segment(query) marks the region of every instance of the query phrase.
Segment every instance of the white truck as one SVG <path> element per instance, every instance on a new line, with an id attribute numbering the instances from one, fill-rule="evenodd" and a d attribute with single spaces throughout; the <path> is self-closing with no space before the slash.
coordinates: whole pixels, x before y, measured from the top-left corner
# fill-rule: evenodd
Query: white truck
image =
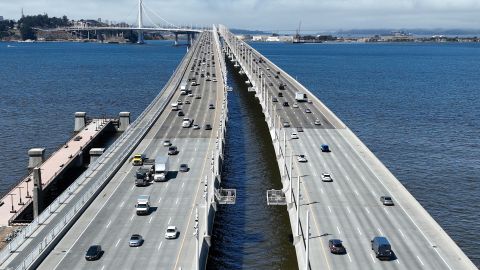
<path id="1" fill-rule="evenodd" d="M 186 91 L 187 89 L 187 82 L 182 82 L 180 86 L 180 91 Z"/>
<path id="2" fill-rule="evenodd" d="M 172 111 L 178 111 L 179 110 L 179 106 L 178 103 L 174 102 L 176 103 L 172 103 L 171 105 L 172 109 Z"/>
<path id="3" fill-rule="evenodd" d="M 307 101 L 307 95 L 303 93 L 298 92 L 296 93 L 295 94 L 295 100 L 299 102 L 303 102 Z"/>
<path id="4" fill-rule="evenodd" d="M 169 170 L 168 156 L 166 156 L 160 155 L 162 156 L 157 156 L 155 160 L 155 166 L 154 181 L 158 182 L 161 181 L 166 181 L 167 179 L 168 170 Z"/>
<path id="5" fill-rule="evenodd" d="M 150 208 L 149 200 L 150 202 L 150 196 L 148 195 L 139 195 L 137 198 L 137 202 L 135 206 L 137 215 L 145 215 L 149 214 Z"/>

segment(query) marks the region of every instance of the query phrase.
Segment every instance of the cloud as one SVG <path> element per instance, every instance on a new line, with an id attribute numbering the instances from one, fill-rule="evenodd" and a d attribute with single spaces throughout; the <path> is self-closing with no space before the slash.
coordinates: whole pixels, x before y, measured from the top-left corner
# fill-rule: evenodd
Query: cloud
<path id="1" fill-rule="evenodd" d="M 145 6 L 154 11 L 148 13 L 150 18 L 157 23 L 161 21 L 153 13 L 157 14 L 167 20 L 177 24 L 209 25 L 213 23 L 222 23 L 232 28 L 242 28 L 268 30 L 294 30 L 301 19 L 303 29 L 327 30 L 361 28 L 412 28 L 417 27 L 440 28 L 479 28 L 480 1 L 476 0 L 181 0 L 144 0 Z M 83 18 L 101 18 L 119 22 L 124 21 L 133 23 L 137 16 L 137 0 L 85 0 L 79 1 L 69 0 L 20 0 L 12 1 L 0 0 L 6 3 L 0 3 L 0 15 L 9 18 L 19 18 L 22 6 L 27 14 L 38 14 L 47 13 L 52 16 L 59 16 L 66 15 L 70 18 L 78 19 Z"/>

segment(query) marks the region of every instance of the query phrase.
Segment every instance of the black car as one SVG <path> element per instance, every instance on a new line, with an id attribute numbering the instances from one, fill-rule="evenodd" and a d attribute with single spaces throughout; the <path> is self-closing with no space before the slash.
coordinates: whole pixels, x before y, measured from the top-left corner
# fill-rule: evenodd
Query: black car
<path id="1" fill-rule="evenodd" d="M 209 124 L 206 124 L 205 126 L 205 130 L 211 130 L 212 128 L 213 127 Z"/>
<path id="2" fill-rule="evenodd" d="M 90 246 L 86 253 L 85 257 L 87 261 L 89 261 L 98 260 L 101 256 L 103 252 L 100 245 L 94 245 Z"/>
<path id="3" fill-rule="evenodd" d="M 287 102 L 283 102 L 283 106 L 286 107 L 290 106 L 289 105 L 289 103 Z"/>
<path id="4" fill-rule="evenodd" d="M 177 115 L 180 116 L 184 116 L 184 115 L 183 111 L 178 111 Z"/>
<path id="5" fill-rule="evenodd" d="M 170 146 L 168 150 L 168 155 L 175 155 L 179 153 L 179 152 L 176 146 Z"/>
<path id="6" fill-rule="evenodd" d="M 179 168 L 179 171 L 182 172 L 188 172 L 189 169 L 187 164 L 181 164 Z"/>
<path id="7" fill-rule="evenodd" d="M 283 97 L 283 93 L 279 92 L 278 95 L 278 97 Z"/>
<path id="8" fill-rule="evenodd" d="M 331 253 L 336 254 L 345 254 L 346 252 L 346 250 L 342 243 L 342 241 L 338 239 L 330 239 L 329 242 L 329 248 Z"/>

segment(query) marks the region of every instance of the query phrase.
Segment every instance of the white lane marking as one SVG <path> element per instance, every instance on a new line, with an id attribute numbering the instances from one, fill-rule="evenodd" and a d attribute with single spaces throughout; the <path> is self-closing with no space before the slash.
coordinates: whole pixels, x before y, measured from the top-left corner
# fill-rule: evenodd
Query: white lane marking
<path id="1" fill-rule="evenodd" d="M 385 208 L 383 208 L 383 209 L 388 216 L 389 214 L 389 213 L 387 209 Z"/>
<path id="2" fill-rule="evenodd" d="M 324 191 L 323 188 L 321 188 L 321 192 L 323 195 Z"/>
<path id="3" fill-rule="evenodd" d="M 116 248 L 119 244 L 121 240 L 122 239 L 118 239 L 118 240 L 115 245 Z"/>
<path id="4" fill-rule="evenodd" d="M 105 269 L 105 265 L 103 266 L 102 266 L 101 270 L 104 270 Z"/>
<path id="5" fill-rule="evenodd" d="M 330 212 L 331 214 L 332 212 L 331 207 L 329 205 L 328 208 Z"/>
<path id="6" fill-rule="evenodd" d="M 336 227 L 339 234 L 341 234 L 339 227 L 338 226 Z"/>
<path id="7" fill-rule="evenodd" d="M 158 201 L 158 203 L 160 203 L 162 199 L 161 196 Z"/>
<path id="8" fill-rule="evenodd" d="M 130 219 L 130 220 L 134 220 L 133 219 L 135 215 L 133 214 Z"/>
<path id="9" fill-rule="evenodd" d="M 346 207 L 348 212 L 351 213 L 351 211 L 349 207 L 348 206 Z"/>
<path id="10" fill-rule="evenodd" d="M 419 261 L 422 265 L 423 267 L 424 265 L 424 264 L 419 256 L 416 256 Z"/>
<path id="11" fill-rule="evenodd" d="M 133 185 L 132 184 L 131 190 L 133 190 L 135 186 Z"/>
<path id="12" fill-rule="evenodd" d="M 358 197 L 359 195 L 359 194 L 357 190 L 354 190 L 355 193 Z"/>
<path id="13" fill-rule="evenodd" d="M 373 262 L 376 263 L 376 262 L 372 254 L 370 254 L 371 257 Z"/>
<path id="14" fill-rule="evenodd" d="M 176 204 L 178 204 L 179 198 L 176 199 Z"/>
<path id="15" fill-rule="evenodd" d="M 162 246 L 163 242 L 160 242 L 159 246 L 158 246 L 157 250 L 160 250 L 161 246 Z"/>
<path id="16" fill-rule="evenodd" d="M 106 227 L 107 229 L 110 225 L 112 221 L 113 220 L 109 220 L 108 225 L 107 223 Z"/>
<path id="17" fill-rule="evenodd" d="M 383 233 L 380 228 L 377 228 L 377 232 L 378 231 L 380 235 L 383 235 Z"/>
<path id="18" fill-rule="evenodd" d="M 119 206 L 122 207 L 123 207 L 123 206 L 125 202 L 126 201 L 122 201 L 121 205 Z"/>
<path id="19" fill-rule="evenodd" d="M 352 262 L 352 260 L 348 252 L 347 255 L 349 259 L 350 262 Z"/>
<path id="20" fill-rule="evenodd" d="M 367 207 L 364 207 L 365 209 L 368 213 L 369 215 L 370 213 L 370 212 Z"/>
<path id="21" fill-rule="evenodd" d="M 169 183 L 168 181 L 165 188 L 167 188 L 169 184 Z"/>
<path id="22" fill-rule="evenodd" d="M 199 151 L 197 150 L 199 149 L 195 148 L 195 152 Z"/>
<path id="23" fill-rule="evenodd" d="M 171 216 L 168 221 L 168 225 L 169 225 L 171 221 Z"/>
<path id="24" fill-rule="evenodd" d="M 396 260 L 397 264 L 400 264 L 398 257 Z"/>
<path id="25" fill-rule="evenodd" d="M 406 237 L 400 229 L 397 230 L 401 233 L 402 237 L 406 239 Z"/>
<path id="26" fill-rule="evenodd" d="M 362 235 L 361 231 L 359 227 L 357 227 L 357 231 L 358 231 L 360 235 Z"/>
<path id="27" fill-rule="evenodd" d="M 185 184 L 183 181 L 181 188 L 183 189 L 184 188 L 184 184 Z"/>
<path id="28" fill-rule="evenodd" d="M 152 223 L 151 222 L 153 218 L 153 216 L 151 217 L 150 218 L 148 223 Z"/>

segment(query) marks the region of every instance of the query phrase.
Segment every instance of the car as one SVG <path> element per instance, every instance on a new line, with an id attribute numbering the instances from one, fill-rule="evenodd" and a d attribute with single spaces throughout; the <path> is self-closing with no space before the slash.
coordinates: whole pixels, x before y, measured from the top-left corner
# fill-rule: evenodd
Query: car
<path id="1" fill-rule="evenodd" d="M 297 161 L 303 163 L 307 162 L 307 160 L 305 156 L 306 155 L 298 155 L 297 157 Z"/>
<path id="2" fill-rule="evenodd" d="M 281 90 L 285 90 L 285 87 L 286 85 L 282 83 L 279 84 L 279 89 Z"/>
<path id="3" fill-rule="evenodd" d="M 381 201 L 383 205 L 388 206 L 393 206 L 394 204 L 392 198 L 389 196 L 381 196 L 380 198 L 380 202 Z"/>
<path id="4" fill-rule="evenodd" d="M 271 75 L 269 74 L 266 75 L 269 77 L 271 77 Z"/>
<path id="5" fill-rule="evenodd" d="M 194 94 L 190 93 L 189 92 L 188 97 L 193 97 L 193 95 Z"/>
<path id="6" fill-rule="evenodd" d="M 283 123 L 283 127 L 286 127 L 284 128 L 290 127 L 290 126 L 289 122 L 285 121 Z"/>
<path id="7" fill-rule="evenodd" d="M 171 146 L 172 144 L 170 140 L 164 140 L 163 142 L 163 146 Z"/>
<path id="8" fill-rule="evenodd" d="M 265 69 L 270 70 L 270 68 L 268 67 Z"/>
<path id="9" fill-rule="evenodd" d="M 168 155 L 175 155 L 179 153 L 179 152 L 176 146 L 170 146 L 168 150 Z"/>
<path id="10" fill-rule="evenodd" d="M 305 108 L 305 113 L 311 113 L 311 110 L 307 108 L 306 110 Z"/>
<path id="11" fill-rule="evenodd" d="M 283 93 L 279 92 L 278 95 L 278 97 L 283 97 Z"/>
<path id="12" fill-rule="evenodd" d="M 278 102 L 278 99 L 276 97 L 272 97 L 272 102 Z"/>
<path id="13" fill-rule="evenodd" d="M 318 119 L 317 118 L 314 122 L 314 125 L 321 125 L 321 121 Z"/>
<path id="14" fill-rule="evenodd" d="M 286 107 L 290 106 L 289 105 L 289 103 L 287 102 L 283 102 L 283 106 Z"/>
<path id="15" fill-rule="evenodd" d="M 178 234 L 178 232 L 176 226 L 168 226 L 165 234 L 165 238 L 168 239 L 173 239 L 177 238 Z"/>
<path id="16" fill-rule="evenodd" d="M 310 104 L 312 104 L 314 102 L 310 99 L 309 99 L 306 101 Z"/>
<path id="17" fill-rule="evenodd" d="M 194 130 L 196 130 L 200 129 L 200 126 L 198 124 L 194 124 L 193 127 Z"/>
<path id="18" fill-rule="evenodd" d="M 189 169 L 187 164 L 181 164 L 179 168 L 179 171 L 182 172 L 188 172 Z"/>
<path id="19" fill-rule="evenodd" d="M 132 247 L 138 247 L 142 245 L 144 241 L 142 236 L 138 234 L 133 234 L 130 238 L 129 242 L 129 246 Z"/>
<path id="20" fill-rule="evenodd" d="M 333 180 L 330 174 L 328 173 L 322 173 L 321 176 L 322 181 L 325 182 L 333 182 Z"/>
<path id="21" fill-rule="evenodd" d="M 215 79 L 212 79 L 212 82 L 217 82 L 217 79 L 213 78 Z"/>
<path id="22" fill-rule="evenodd" d="M 183 111 L 179 110 L 181 111 L 178 111 L 177 116 L 183 117 L 185 115 Z"/>
<path id="23" fill-rule="evenodd" d="M 208 76 L 207 75 L 206 81 L 211 81 L 210 77 Z"/>
<path id="24" fill-rule="evenodd" d="M 322 144 L 321 147 L 321 151 L 324 152 L 330 152 L 330 149 L 328 145 L 326 144 Z"/>
<path id="25" fill-rule="evenodd" d="M 195 99 L 201 99 L 201 97 L 202 96 L 199 95 L 195 96 Z"/>
<path id="26" fill-rule="evenodd" d="M 209 124 L 206 124 L 205 126 L 205 130 L 211 130 L 212 128 L 213 127 Z"/>
<path id="27" fill-rule="evenodd" d="M 187 104 L 191 104 L 192 103 L 188 100 L 185 100 L 184 104 L 189 105 Z"/>
<path id="28" fill-rule="evenodd" d="M 336 254 L 345 254 L 346 252 L 346 250 L 342 243 L 342 241 L 338 239 L 331 239 L 327 242 L 329 243 L 329 248 L 331 253 Z"/>
<path id="29" fill-rule="evenodd" d="M 371 247 L 372 249 L 375 253 L 376 258 L 380 259 L 381 260 L 390 260 L 395 258 L 391 245 L 387 238 L 382 236 L 375 236 L 371 241 Z"/>
<path id="30" fill-rule="evenodd" d="M 301 127 L 296 127 L 296 131 L 299 132 L 303 132 L 303 128 Z"/>
<path id="31" fill-rule="evenodd" d="M 89 247 L 86 253 L 85 258 L 88 261 L 98 260 L 102 255 L 103 253 L 102 249 L 100 245 L 93 245 Z"/>
<path id="32" fill-rule="evenodd" d="M 294 108 L 299 108 L 298 104 L 296 103 L 295 103 L 291 106 Z"/>
<path id="33" fill-rule="evenodd" d="M 178 100 L 177 103 L 178 105 L 182 105 L 183 104 L 182 100 Z"/>
<path id="34" fill-rule="evenodd" d="M 209 109 L 215 109 L 215 106 L 213 104 L 209 104 Z"/>
<path id="35" fill-rule="evenodd" d="M 273 83 L 271 82 L 270 81 L 269 86 L 273 86 Z"/>
<path id="36" fill-rule="evenodd" d="M 297 133 L 296 132 L 292 132 L 291 135 L 291 139 L 298 139 L 299 138 Z"/>
<path id="37" fill-rule="evenodd" d="M 182 125 L 183 128 L 187 128 L 191 127 L 192 123 L 192 121 L 188 118 L 183 118 Z"/>
<path id="38" fill-rule="evenodd" d="M 274 75 L 276 76 L 274 77 L 278 79 L 280 77 L 278 75 Z"/>

